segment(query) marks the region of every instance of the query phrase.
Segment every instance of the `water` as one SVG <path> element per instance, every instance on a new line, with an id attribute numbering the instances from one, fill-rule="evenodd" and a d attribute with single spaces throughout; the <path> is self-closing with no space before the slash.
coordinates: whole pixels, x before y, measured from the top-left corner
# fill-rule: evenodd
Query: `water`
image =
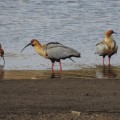
<path id="1" fill-rule="evenodd" d="M 93 67 L 97 65 L 101 64 L 101 60 L 102 58 L 94 54 L 95 52 L 95 44 L 100 41 L 104 39 L 104 32 L 109 29 L 112 29 L 119 34 L 113 36 L 117 42 L 119 47 L 120 42 L 119 38 L 120 38 L 120 0 L 111 0 L 107 1 L 101 0 L 38 0 L 0 0 L 0 41 L 5 51 L 5 58 L 6 62 L 5 69 L 8 70 L 27 70 L 31 69 L 35 70 L 44 69 L 51 69 L 51 62 L 48 60 L 43 58 L 36 54 L 33 48 L 31 47 L 26 48 L 22 53 L 20 53 L 21 49 L 31 41 L 31 39 L 36 38 L 43 44 L 53 41 L 59 42 L 65 45 L 73 48 L 82 53 L 80 59 L 73 58 L 76 63 L 74 63 L 68 59 L 69 60 L 62 61 L 63 65 L 63 69 L 80 69 L 86 67 Z M 112 57 L 112 62 L 111 60 L 112 65 L 116 66 L 120 66 L 120 55 L 118 49 L 118 53 Z M 59 69 L 58 64 L 57 64 L 55 69 Z M 1 59 L 0 64 L 4 64 Z"/>

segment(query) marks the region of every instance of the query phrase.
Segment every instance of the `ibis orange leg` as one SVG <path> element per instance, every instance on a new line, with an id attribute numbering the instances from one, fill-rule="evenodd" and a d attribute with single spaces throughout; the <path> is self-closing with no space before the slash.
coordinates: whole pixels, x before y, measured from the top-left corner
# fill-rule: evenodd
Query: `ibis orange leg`
<path id="1" fill-rule="evenodd" d="M 62 74 L 62 66 L 61 62 L 59 62 L 60 68 L 60 74 Z"/>
<path id="2" fill-rule="evenodd" d="M 108 59 L 108 65 L 110 66 L 111 65 L 110 62 L 110 56 Z"/>
<path id="3" fill-rule="evenodd" d="M 52 63 L 52 73 L 54 76 L 54 63 Z"/>
<path id="4" fill-rule="evenodd" d="M 105 59 L 103 56 L 103 67 L 105 64 L 104 63 Z"/>

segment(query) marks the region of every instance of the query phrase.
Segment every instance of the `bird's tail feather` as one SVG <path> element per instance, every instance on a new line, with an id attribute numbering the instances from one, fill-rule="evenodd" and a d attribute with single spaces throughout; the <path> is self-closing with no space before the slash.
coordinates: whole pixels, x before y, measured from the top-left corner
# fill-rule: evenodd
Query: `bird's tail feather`
<path id="1" fill-rule="evenodd" d="M 68 58 L 72 61 L 76 63 L 74 60 L 71 59 L 73 58 Z"/>

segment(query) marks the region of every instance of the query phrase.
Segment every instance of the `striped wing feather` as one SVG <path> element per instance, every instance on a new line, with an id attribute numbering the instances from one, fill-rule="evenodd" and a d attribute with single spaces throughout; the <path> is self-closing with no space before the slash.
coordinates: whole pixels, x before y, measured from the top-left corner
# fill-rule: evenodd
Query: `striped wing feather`
<path id="1" fill-rule="evenodd" d="M 80 53 L 79 53 L 75 50 L 69 47 L 63 46 L 62 44 L 54 42 L 50 42 L 52 43 L 47 44 L 46 49 L 47 55 L 48 55 L 50 59 L 63 59 L 73 57 L 80 57 Z"/>
<path id="2" fill-rule="evenodd" d="M 107 45 L 103 40 L 102 42 L 101 42 L 95 45 L 97 46 L 96 50 L 96 54 L 100 55 L 101 56 L 109 54 L 108 53 L 108 49 L 109 49 Z"/>
<path id="3" fill-rule="evenodd" d="M 95 46 L 97 46 L 96 53 L 97 54 L 101 56 L 107 55 L 111 56 L 116 53 L 117 53 L 118 47 L 115 40 L 114 42 L 113 40 L 113 44 L 112 42 L 111 46 L 109 46 L 103 41 L 99 43 Z"/>
<path id="4" fill-rule="evenodd" d="M 117 53 L 118 47 L 116 41 L 113 42 L 113 47 L 111 48 L 110 53 L 112 55 L 116 53 Z"/>

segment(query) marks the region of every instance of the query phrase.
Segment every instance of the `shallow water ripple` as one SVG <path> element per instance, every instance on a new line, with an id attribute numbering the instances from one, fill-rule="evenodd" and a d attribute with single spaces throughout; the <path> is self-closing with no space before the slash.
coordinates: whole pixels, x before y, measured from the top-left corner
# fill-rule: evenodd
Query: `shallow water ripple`
<path id="1" fill-rule="evenodd" d="M 38 39 L 42 44 L 44 44 L 53 41 L 59 42 L 65 45 L 73 48 L 82 53 L 80 59 L 73 59 L 77 62 L 73 64 L 70 60 L 62 61 L 64 65 L 63 69 L 67 70 L 70 69 L 80 69 L 86 67 L 93 67 L 97 65 L 101 64 L 101 57 L 95 55 L 95 44 L 100 41 L 104 38 L 104 32 L 109 29 L 112 29 L 118 33 L 117 35 L 113 35 L 119 46 L 120 42 L 119 40 L 120 36 L 120 26 L 119 22 L 120 18 L 120 0 L 111 1 L 113 0 L 106 1 L 102 0 L 71 0 L 42 0 L 38 1 L 34 0 L 15 0 L 9 1 L 5 0 L 0 2 L 0 35 L 1 39 L 0 41 L 5 49 L 5 53 L 6 65 L 4 69 L 9 70 L 26 70 L 30 69 L 35 70 L 45 70 L 51 67 L 51 63 L 38 55 L 37 55 L 32 47 L 27 48 L 23 53 L 20 53 L 21 49 L 27 44 L 34 38 Z M 120 57 L 119 50 L 117 55 L 112 56 L 112 65 L 116 66 L 120 65 L 120 60 L 119 62 Z"/>

